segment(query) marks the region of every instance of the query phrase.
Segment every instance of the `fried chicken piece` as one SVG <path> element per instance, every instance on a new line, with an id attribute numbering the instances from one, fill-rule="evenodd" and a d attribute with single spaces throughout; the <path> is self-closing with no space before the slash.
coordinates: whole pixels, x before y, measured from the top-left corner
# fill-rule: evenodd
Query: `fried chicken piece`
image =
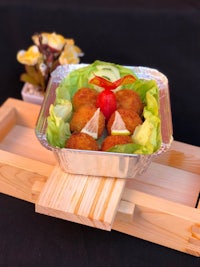
<path id="1" fill-rule="evenodd" d="M 129 109 L 126 109 L 120 108 L 116 110 L 120 113 L 121 117 L 123 120 L 127 129 L 130 133 L 132 135 L 135 129 L 138 125 L 142 124 L 143 121 L 142 120 L 140 116 L 136 112 Z M 111 128 L 113 123 L 115 119 L 115 111 L 111 116 L 109 120 L 108 119 L 107 128 L 108 134 L 111 135 Z"/>
<path id="2" fill-rule="evenodd" d="M 130 136 L 122 135 L 110 135 L 106 137 L 102 143 L 101 148 L 102 151 L 108 151 L 108 150 L 116 145 L 120 145 L 124 144 L 133 143 L 133 142 Z"/>
<path id="3" fill-rule="evenodd" d="M 95 106 L 96 106 L 97 97 L 99 93 L 93 89 L 87 88 L 81 88 L 75 93 L 72 99 L 72 102 L 74 110 L 76 110 L 80 107 L 84 105 L 88 105 L 89 104 Z"/>
<path id="4" fill-rule="evenodd" d="M 70 128 L 71 132 L 81 132 L 81 131 L 89 120 L 91 119 L 97 109 L 97 108 L 91 105 L 85 105 L 77 109 L 73 114 L 72 118 L 70 122 Z M 102 134 L 104 130 L 105 126 L 105 118 L 102 112 L 100 111 L 99 115 L 98 124 L 98 136 L 99 138 Z"/>
<path id="5" fill-rule="evenodd" d="M 97 151 L 99 148 L 98 149 L 98 144 L 96 140 L 92 137 L 89 135 L 85 133 L 73 133 L 67 141 L 66 144 L 66 148 L 74 149 L 87 150 L 93 150 Z"/>
<path id="6" fill-rule="evenodd" d="M 115 93 L 117 104 L 117 108 L 131 109 L 132 110 L 136 112 L 140 115 L 141 115 L 143 110 L 144 106 L 140 97 L 138 93 L 130 89 L 123 89 L 121 90 L 120 90 Z"/>

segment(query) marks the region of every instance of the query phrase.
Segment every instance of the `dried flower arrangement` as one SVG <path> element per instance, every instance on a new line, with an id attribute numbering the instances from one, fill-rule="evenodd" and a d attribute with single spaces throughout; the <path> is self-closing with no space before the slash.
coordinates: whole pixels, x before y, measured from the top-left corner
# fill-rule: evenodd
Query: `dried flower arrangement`
<path id="1" fill-rule="evenodd" d="M 74 39 L 67 39 L 63 36 L 54 32 L 52 33 L 43 32 L 41 33 L 37 33 L 32 36 L 32 39 L 34 44 L 26 50 L 22 50 L 18 51 L 17 56 L 17 61 L 25 66 L 25 73 L 21 73 L 20 80 L 26 83 L 28 83 L 38 88 L 39 92 L 43 94 L 45 93 L 48 81 L 51 73 L 58 65 L 71 64 L 77 64 L 80 62 L 80 58 L 83 54 L 82 50 L 77 46 L 75 44 Z"/>

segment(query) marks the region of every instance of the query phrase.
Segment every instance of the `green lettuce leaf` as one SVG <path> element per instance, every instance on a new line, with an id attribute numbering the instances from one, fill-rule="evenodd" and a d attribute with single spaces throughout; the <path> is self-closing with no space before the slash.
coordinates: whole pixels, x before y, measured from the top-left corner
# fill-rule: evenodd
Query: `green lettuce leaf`
<path id="1" fill-rule="evenodd" d="M 65 79 L 63 79 L 63 80 L 59 86 L 56 91 L 56 96 L 57 98 L 61 98 L 71 100 L 73 96 L 77 90 L 83 87 L 89 87 L 94 89 L 95 87 L 94 85 L 90 84 L 89 83 L 89 77 L 92 77 L 93 73 L 98 70 L 98 66 L 101 65 L 105 66 L 105 65 L 117 67 L 120 73 L 120 76 L 124 76 L 129 74 L 133 75 L 137 78 L 133 71 L 125 67 L 111 63 L 110 63 L 97 60 L 93 63 L 87 66 L 80 68 L 69 73 Z"/>
<path id="2" fill-rule="evenodd" d="M 146 91 L 146 97 L 145 99 L 146 105 L 144 108 L 143 113 L 144 121 L 142 125 L 137 126 L 133 134 L 132 138 L 134 142 L 135 143 L 141 145 L 140 149 L 136 149 L 135 153 L 143 154 L 146 150 L 148 154 L 154 153 L 157 149 L 158 150 L 161 144 L 161 135 L 160 126 L 159 109 L 158 94 L 158 90 L 157 86 L 155 86 Z"/>
<path id="3" fill-rule="evenodd" d="M 57 100 L 56 98 L 55 104 L 50 109 L 50 115 L 56 117 L 62 118 L 65 121 L 69 120 L 72 114 L 72 104 L 69 100 L 65 99 L 62 99 L 58 98 Z"/>
<path id="4" fill-rule="evenodd" d="M 67 100 L 61 100 L 59 99 L 55 105 L 51 104 L 49 111 L 50 114 L 47 119 L 47 123 L 46 136 L 47 140 L 52 146 L 59 147 L 65 147 L 66 140 L 68 139 L 70 135 L 71 135 L 69 122 L 67 121 L 70 117 L 72 112 L 72 103 Z"/>
<path id="5" fill-rule="evenodd" d="M 136 91 L 140 96 L 145 106 L 143 112 L 143 117 L 144 121 L 143 124 L 137 127 L 132 137 L 134 144 L 118 145 L 110 149 L 109 151 L 123 153 L 150 154 L 158 150 L 161 144 L 160 118 L 159 117 L 159 93 L 156 81 L 139 79 L 131 69 L 120 65 L 96 60 L 95 62 L 85 67 L 73 71 L 68 74 L 66 78 L 64 78 L 56 90 L 56 99 L 54 105 L 50 109 L 50 116 L 48 117 L 47 138 L 48 142 L 53 146 L 64 147 L 67 140 L 71 134 L 70 132 L 69 123 L 71 113 L 66 114 L 68 108 L 62 106 L 71 101 L 73 96 L 77 90 L 83 87 L 89 87 L 95 89 L 93 85 L 89 83 L 89 78 L 99 69 L 99 65 L 107 66 L 113 66 L 118 68 L 121 77 L 130 74 L 135 76 L 137 80 L 132 84 L 124 85 L 119 89 L 127 88 Z"/>

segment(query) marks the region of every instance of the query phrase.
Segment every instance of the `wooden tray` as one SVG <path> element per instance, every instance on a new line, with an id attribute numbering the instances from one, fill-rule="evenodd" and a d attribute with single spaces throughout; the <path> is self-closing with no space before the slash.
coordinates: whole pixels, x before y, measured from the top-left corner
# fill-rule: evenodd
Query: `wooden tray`
<path id="1" fill-rule="evenodd" d="M 115 230 L 186 253 L 200 257 L 200 205 L 199 201 L 200 183 L 200 148 L 179 142 L 174 141 L 170 150 L 153 161 L 145 173 L 130 180 L 102 177 L 90 177 L 63 173 L 59 167 L 53 153 L 41 146 L 35 135 L 34 130 L 40 106 L 10 98 L 0 107 L 0 192 L 27 201 L 34 203 L 36 212 L 107 230 Z"/>

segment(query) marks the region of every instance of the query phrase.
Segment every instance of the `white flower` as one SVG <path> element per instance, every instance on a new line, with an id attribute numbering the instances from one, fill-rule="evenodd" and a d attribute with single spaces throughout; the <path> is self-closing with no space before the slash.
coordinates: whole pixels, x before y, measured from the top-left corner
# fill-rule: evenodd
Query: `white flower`
<path id="1" fill-rule="evenodd" d="M 66 42 L 65 38 L 61 35 L 54 32 L 52 33 L 48 33 L 44 32 L 44 33 L 33 35 L 32 38 L 35 44 L 38 46 L 40 45 L 40 41 L 39 38 L 41 38 L 41 42 L 43 45 L 47 45 L 52 48 L 59 51 L 62 50 Z"/>

